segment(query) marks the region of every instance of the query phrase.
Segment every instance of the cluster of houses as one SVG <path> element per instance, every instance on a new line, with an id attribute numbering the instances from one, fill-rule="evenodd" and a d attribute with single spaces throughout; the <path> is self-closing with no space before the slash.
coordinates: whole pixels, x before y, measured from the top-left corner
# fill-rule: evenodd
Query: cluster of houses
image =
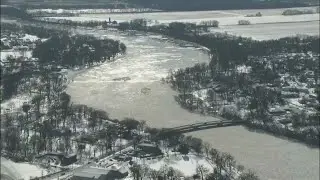
<path id="1" fill-rule="evenodd" d="M 71 180 L 102 180 L 109 179 L 107 180 L 123 179 L 129 175 L 129 168 L 134 163 L 134 159 L 140 159 L 144 158 L 148 159 L 155 158 L 163 154 L 161 149 L 157 146 L 149 142 L 143 142 L 136 145 L 136 148 L 130 147 L 125 150 L 119 152 L 109 156 L 100 160 L 92 161 L 80 166 L 73 169 L 70 177 L 68 178 Z M 35 160 L 41 164 L 46 165 L 44 164 L 59 166 L 63 168 L 70 168 L 70 165 L 75 164 L 78 162 L 77 154 L 68 154 L 53 152 L 49 152 L 36 157 Z"/>

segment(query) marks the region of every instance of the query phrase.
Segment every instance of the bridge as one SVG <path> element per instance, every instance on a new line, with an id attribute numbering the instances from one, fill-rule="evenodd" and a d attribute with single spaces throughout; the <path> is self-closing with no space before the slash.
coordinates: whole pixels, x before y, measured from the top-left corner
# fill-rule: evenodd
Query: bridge
<path id="1" fill-rule="evenodd" d="M 185 133 L 202 130 L 216 128 L 232 126 L 236 126 L 241 125 L 246 123 L 246 121 L 242 120 L 223 120 L 225 119 L 218 121 L 210 121 L 198 123 L 190 124 L 176 127 L 172 128 L 164 128 L 163 131 L 164 133 L 171 132 Z M 221 119 L 220 117 L 219 119 Z"/>

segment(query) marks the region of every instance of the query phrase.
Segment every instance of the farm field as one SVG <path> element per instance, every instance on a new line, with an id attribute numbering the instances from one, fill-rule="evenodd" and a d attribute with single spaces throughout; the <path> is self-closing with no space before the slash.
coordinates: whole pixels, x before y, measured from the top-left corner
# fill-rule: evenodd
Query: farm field
<path id="1" fill-rule="evenodd" d="M 304 22 L 288 23 L 266 24 L 258 24 L 243 26 L 236 25 L 226 26 L 222 26 L 219 28 L 214 28 L 210 29 L 210 32 L 219 32 L 223 33 L 226 32 L 229 34 L 246 37 L 250 37 L 256 40 L 261 40 L 276 39 L 288 36 L 302 35 L 319 35 L 319 21 L 316 21 L 312 22 Z"/>
<path id="2" fill-rule="evenodd" d="M 48 18 L 61 19 L 65 19 L 75 21 L 105 21 L 110 18 L 119 22 L 128 21 L 139 18 L 144 18 L 149 20 L 149 25 L 159 24 L 163 23 L 166 24 L 177 21 L 182 22 L 199 23 L 203 21 L 215 20 L 219 21 L 219 28 L 214 28 L 210 29 L 210 33 L 215 32 L 226 32 L 235 35 L 250 37 L 258 40 L 277 39 L 286 36 L 302 35 L 319 35 L 319 14 L 309 14 L 290 16 L 284 16 L 280 14 L 287 9 L 260 9 L 258 10 L 253 9 L 249 10 L 237 10 L 215 11 L 202 11 L 180 12 L 165 12 L 143 13 L 118 13 L 80 14 L 79 16 L 71 17 L 50 17 Z M 243 26 L 238 25 L 238 20 L 248 20 L 252 24 Z M 259 13 L 260 11 L 263 17 L 245 17 L 246 15 Z M 308 9 L 316 10 L 314 7 L 308 8 L 299 8 L 299 10 Z"/>
<path id="3" fill-rule="evenodd" d="M 157 21 L 160 23 L 169 23 L 174 21 L 187 22 L 199 22 L 205 20 L 219 20 L 221 25 L 228 25 L 237 24 L 238 20 L 241 19 L 251 20 L 253 24 L 260 23 L 289 22 L 306 21 L 310 21 L 319 20 L 319 14 L 310 14 L 291 16 L 284 16 L 280 14 L 287 9 L 267 9 L 235 10 L 213 11 L 204 11 L 172 12 L 163 12 L 141 13 L 108 13 L 88 14 L 86 13 L 91 10 L 85 9 L 87 10 L 55 10 L 55 12 L 80 13 L 78 17 L 53 17 L 51 18 L 66 19 L 76 21 L 90 21 L 88 20 L 103 21 L 108 20 L 109 16 L 113 20 L 115 20 L 119 22 L 133 20 L 131 19 L 144 18 L 150 20 Z M 258 13 L 259 11 L 262 15 L 262 17 L 244 17 L 244 16 Z M 306 9 L 315 11 L 317 9 L 314 7 L 310 7 L 308 8 L 290 8 L 293 9 L 297 9 L 302 10 Z M 44 11 L 53 12 L 49 9 L 43 10 Z M 84 12 L 86 12 L 85 14 L 80 14 Z M 96 12 L 102 12 L 101 10 Z"/>

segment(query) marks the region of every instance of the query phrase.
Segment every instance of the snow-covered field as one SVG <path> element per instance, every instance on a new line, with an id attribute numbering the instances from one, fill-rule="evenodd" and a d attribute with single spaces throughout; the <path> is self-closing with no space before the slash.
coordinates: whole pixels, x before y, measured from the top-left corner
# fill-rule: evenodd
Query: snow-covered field
<path id="1" fill-rule="evenodd" d="M 289 36 L 302 35 L 315 35 L 319 36 L 319 21 L 315 21 L 311 22 L 303 22 L 287 23 L 265 24 L 258 24 L 242 26 L 236 25 L 226 26 L 222 26 L 219 28 L 211 28 L 210 31 L 211 33 L 218 32 L 222 32 L 222 33 L 226 32 L 229 34 L 246 37 L 250 37 L 257 40 L 261 40 L 276 39 Z"/>
<path id="2" fill-rule="evenodd" d="M 280 14 L 286 9 L 254 9 L 252 10 L 236 10 L 214 11 L 202 11 L 180 12 L 167 12 L 145 13 L 134 13 L 114 14 L 110 13 L 98 14 L 81 14 L 77 17 L 49 17 L 56 19 L 65 19 L 75 21 L 106 21 L 110 18 L 119 22 L 128 21 L 139 18 L 144 18 L 150 20 L 148 25 L 152 25 L 160 23 L 165 23 L 165 24 L 177 21 L 182 22 L 188 22 L 199 23 L 202 21 L 215 20 L 219 21 L 219 28 L 212 28 L 209 32 L 227 32 L 231 34 L 251 37 L 258 40 L 275 39 L 287 36 L 293 36 L 298 34 L 313 35 L 319 35 L 319 21 L 320 19 L 319 14 L 309 14 L 289 16 L 284 16 Z M 252 25 L 238 25 L 238 20 L 249 20 Z M 245 17 L 246 15 L 258 13 L 256 12 L 261 12 L 263 17 Z M 307 8 L 294 8 L 297 9 L 311 9 L 315 10 L 315 7 L 311 7 Z"/>
<path id="3" fill-rule="evenodd" d="M 218 20 L 220 23 L 220 25 L 234 25 L 238 24 L 238 21 L 243 19 L 248 20 L 253 24 L 269 23 L 288 22 L 313 21 L 319 20 L 319 14 L 310 14 L 291 16 L 284 16 L 280 14 L 286 9 L 265 9 L 263 10 L 236 10 L 214 11 L 201 11 L 179 12 L 167 12 L 145 13 L 136 13 L 114 14 L 110 13 L 98 14 L 82 14 L 78 17 L 51 17 L 58 19 L 66 19 L 74 21 L 88 21 L 92 20 L 97 21 L 106 21 L 109 17 L 113 20 L 115 20 L 119 22 L 128 21 L 139 18 L 144 18 L 150 20 L 156 21 L 159 23 L 168 23 L 176 21 L 183 22 L 191 22 L 198 23 L 202 21 L 213 20 Z M 262 12 L 262 17 L 244 17 L 249 14 L 254 14 L 258 12 Z M 316 9 L 314 8 L 308 8 L 311 9 Z"/>
<path id="4" fill-rule="evenodd" d="M 57 13 L 57 14 L 66 13 L 73 13 L 78 14 L 93 13 L 91 14 L 98 13 L 118 13 L 135 12 L 148 11 L 152 10 L 153 11 L 161 11 L 159 10 L 146 8 L 142 9 L 130 8 L 126 8 L 128 9 L 28 9 L 27 12 L 33 13 L 38 12 Z M 289 9 L 310 10 L 310 9 L 315 11 L 316 7 L 299 7 L 297 8 L 289 8 L 269 9 L 258 9 L 238 10 L 226 10 L 222 11 L 230 14 L 243 15 L 254 14 L 258 12 L 260 12 L 264 15 L 281 15 L 283 11 Z M 222 12 L 220 11 L 199 11 L 196 13 L 209 12 Z M 176 13 L 180 13 L 178 12 L 165 12 L 165 14 Z M 182 14 L 186 14 L 190 12 L 181 12 Z M 146 14 L 148 13 L 143 13 Z"/>
<path id="5" fill-rule="evenodd" d="M 185 176 L 191 176 L 195 174 L 196 174 L 196 169 L 198 165 L 202 165 L 206 168 L 210 170 L 212 173 L 213 169 L 213 166 L 203 158 L 201 158 L 195 155 L 189 155 L 185 156 L 179 155 L 171 155 L 170 157 L 166 157 L 160 160 L 161 161 L 153 160 L 147 161 L 146 163 L 150 165 L 150 168 L 156 170 L 160 170 L 160 168 L 166 165 L 166 166 L 171 167 L 182 172 Z"/>
<path id="6" fill-rule="evenodd" d="M 256 9 L 238 10 L 226 10 L 227 12 L 240 14 L 243 15 L 256 14 L 257 12 L 261 12 L 261 14 L 265 16 L 276 15 L 281 15 L 283 12 L 284 11 L 289 9 L 294 10 L 311 10 L 316 11 L 316 6 L 312 7 L 303 7 L 287 8 L 269 9 Z"/>
<path id="7" fill-rule="evenodd" d="M 22 106 L 24 102 L 29 102 L 31 99 L 31 97 L 26 95 L 21 95 L 11 98 L 10 100 L 4 101 L 1 102 L 1 114 L 3 113 L 7 113 L 14 112 L 22 110 Z"/>
<path id="8" fill-rule="evenodd" d="M 16 180 L 20 179 L 29 180 L 31 176 L 32 177 L 39 177 L 47 174 L 47 170 L 46 170 L 34 165 L 26 163 L 16 163 L 1 157 L 1 174 L 5 174 L 10 176 L 11 177 L 16 179 Z"/>
<path id="9" fill-rule="evenodd" d="M 65 13 L 71 13 L 76 14 L 81 13 L 79 14 L 90 13 L 118 13 L 135 12 L 153 11 L 160 11 L 158 10 L 146 8 L 142 9 L 130 8 L 126 8 L 128 9 L 31 9 L 27 10 L 27 12 L 32 13 L 39 12 L 54 13 L 58 14 Z"/>

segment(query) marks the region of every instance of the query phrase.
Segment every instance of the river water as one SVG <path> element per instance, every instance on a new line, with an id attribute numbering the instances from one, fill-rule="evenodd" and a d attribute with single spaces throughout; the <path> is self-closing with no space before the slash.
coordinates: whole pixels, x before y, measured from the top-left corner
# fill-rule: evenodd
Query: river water
<path id="1" fill-rule="evenodd" d="M 81 33 L 90 34 L 101 37 L 107 37 L 120 40 L 127 45 L 127 54 L 118 58 L 116 61 L 93 68 L 77 76 L 69 86 L 67 92 L 71 95 L 73 103 L 79 103 L 107 111 L 111 117 L 121 119 L 127 117 L 131 117 L 140 120 L 146 120 L 149 125 L 153 127 L 171 127 L 196 122 L 211 121 L 216 119 L 191 113 L 183 109 L 175 102 L 173 96 L 177 94 L 167 85 L 161 83 L 160 79 L 168 74 L 169 70 L 173 69 L 189 67 L 197 63 L 208 62 L 209 58 L 207 52 L 198 47 L 192 47 L 188 44 L 170 40 L 160 36 L 156 36 L 139 34 L 131 35 L 114 32 L 109 32 L 101 30 L 81 30 Z M 263 180 L 319 180 L 319 149 L 311 149 L 304 145 L 278 138 L 262 133 L 251 132 L 240 126 L 214 129 L 196 132 L 189 134 L 194 136 L 199 137 L 208 142 L 221 151 L 228 152 L 235 156 L 236 160 L 246 167 L 255 170 Z M 130 77 L 129 81 L 113 81 L 114 78 Z M 144 88 L 148 89 L 147 93 L 140 92 Z"/>

